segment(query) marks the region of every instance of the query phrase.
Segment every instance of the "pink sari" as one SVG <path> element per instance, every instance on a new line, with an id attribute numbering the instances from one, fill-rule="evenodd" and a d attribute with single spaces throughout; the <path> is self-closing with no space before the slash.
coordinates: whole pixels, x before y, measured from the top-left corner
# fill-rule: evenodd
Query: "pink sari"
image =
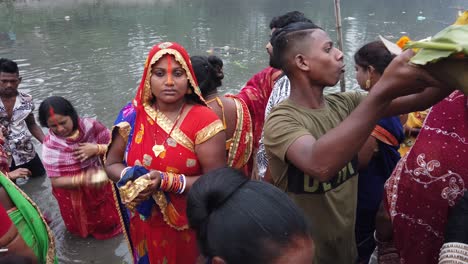
<path id="1" fill-rule="evenodd" d="M 400 263 L 424 263 L 429 264 L 438 262 L 439 251 L 443 243 L 448 211 L 464 193 L 468 186 L 468 105 L 467 96 L 457 91 L 433 107 L 427 118 L 413 147 L 403 159 L 399 162 L 392 175 L 385 184 L 385 206 L 391 218 L 393 227 L 394 243 L 400 254 Z"/>
<path id="2" fill-rule="evenodd" d="M 99 188 L 93 188 L 82 186 L 75 189 L 68 189 L 52 187 L 53 194 L 57 200 L 63 220 L 68 231 L 81 237 L 86 237 L 91 235 L 98 239 L 107 239 L 121 233 L 121 229 L 120 220 L 113 195 L 111 182 Z M 110 135 L 109 131 L 105 126 L 93 119 L 87 118 L 79 119 L 79 135 L 77 139 L 63 138 L 54 135 L 52 131 L 45 137 L 43 144 L 43 163 L 49 177 L 71 177 L 89 170 L 102 169 L 101 163 L 98 157 L 94 157 L 82 162 L 76 159 L 73 155 L 73 151 L 82 143 L 108 144 L 110 140 Z"/>

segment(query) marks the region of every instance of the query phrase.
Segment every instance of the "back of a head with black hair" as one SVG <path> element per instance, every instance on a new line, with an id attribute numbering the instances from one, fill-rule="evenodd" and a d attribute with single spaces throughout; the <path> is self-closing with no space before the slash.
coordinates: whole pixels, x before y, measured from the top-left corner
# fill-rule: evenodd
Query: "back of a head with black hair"
<path id="1" fill-rule="evenodd" d="M 73 130 L 78 129 L 78 115 L 75 109 L 71 103 L 66 99 L 62 97 L 58 96 L 52 96 L 47 98 L 40 104 L 38 112 L 39 117 L 39 121 L 42 126 L 48 128 L 47 121 L 52 113 L 57 114 L 64 116 L 68 116 L 72 119 L 73 125 Z"/>
<path id="2" fill-rule="evenodd" d="M 383 73 L 386 68 L 391 62 L 395 57 L 395 55 L 391 53 L 385 46 L 382 41 L 375 41 L 368 43 L 363 46 L 355 53 L 354 58 L 356 64 L 365 69 L 366 69 L 370 66 L 373 66 L 379 74 L 383 74 Z"/>
<path id="3" fill-rule="evenodd" d="M 312 34 L 313 30 L 322 29 L 314 23 L 310 22 L 296 22 L 288 25 L 273 32 L 272 36 L 270 41 L 273 47 L 273 60 L 276 61 L 283 71 L 287 74 L 290 72 L 290 66 L 287 62 L 287 58 L 297 54 L 291 54 L 300 52 L 304 45 L 300 45 L 303 40 L 304 40 Z"/>
<path id="4" fill-rule="evenodd" d="M 224 76 L 222 69 L 223 65 L 223 61 L 219 57 L 215 56 L 192 56 L 191 59 L 193 69 L 200 88 L 202 93 L 203 97 L 205 97 L 210 94 L 222 85 L 222 80 Z"/>
<path id="5" fill-rule="evenodd" d="M 4 58 L 0 58 L 0 73 L 3 72 L 13 74 L 15 73 L 19 75 L 19 69 L 17 63 L 9 59 Z"/>
<path id="6" fill-rule="evenodd" d="M 279 16 L 277 16 L 272 19 L 269 25 L 269 28 L 272 29 L 276 28 L 277 29 L 282 28 L 292 23 L 301 22 L 308 22 L 312 23 L 311 19 L 306 18 L 304 14 L 302 12 L 296 11 L 291 11 Z"/>
<path id="7" fill-rule="evenodd" d="M 210 258 L 217 256 L 222 258 L 226 263 L 270 263 L 279 257 L 284 248 L 296 238 L 309 238 L 309 227 L 302 212 L 286 194 L 272 185 L 264 182 L 249 180 L 237 170 L 230 168 L 223 168 L 211 172 L 198 179 L 192 187 L 188 195 L 187 208 L 187 214 L 190 226 L 196 231 L 199 248 L 204 256 Z"/>
<path id="8" fill-rule="evenodd" d="M 15 254 L 11 254 L 7 255 L 0 257 L 0 264 L 32 264 L 33 262 L 33 260 L 32 259 L 28 257 Z"/>

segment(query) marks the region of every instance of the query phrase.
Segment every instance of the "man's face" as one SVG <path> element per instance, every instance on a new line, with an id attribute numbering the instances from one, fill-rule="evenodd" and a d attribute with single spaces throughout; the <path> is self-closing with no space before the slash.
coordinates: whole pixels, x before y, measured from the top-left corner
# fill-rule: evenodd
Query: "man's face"
<path id="1" fill-rule="evenodd" d="M 327 86 L 333 86 L 338 82 L 344 71 L 343 53 L 338 49 L 333 46 L 333 43 L 326 32 L 320 29 L 317 29 L 312 32 L 308 39 L 309 43 L 303 53 L 305 59 L 309 61 L 309 78 L 322 85 Z"/>
<path id="2" fill-rule="evenodd" d="M 269 65 L 274 68 L 280 69 L 280 65 L 277 65 L 273 60 L 273 49 L 272 45 L 269 40 L 266 46 L 267 53 L 269 54 Z M 276 30 L 276 28 L 272 28 L 270 34 L 270 40 L 271 38 L 271 37 Z"/>
<path id="3" fill-rule="evenodd" d="M 17 73 L 12 73 L 0 72 L 0 96 L 5 96 L 7 97 L 12 96 L 16 96 L 18 93 L 18 87 L 21 81 L 21 77 L 19 77 Z"/>

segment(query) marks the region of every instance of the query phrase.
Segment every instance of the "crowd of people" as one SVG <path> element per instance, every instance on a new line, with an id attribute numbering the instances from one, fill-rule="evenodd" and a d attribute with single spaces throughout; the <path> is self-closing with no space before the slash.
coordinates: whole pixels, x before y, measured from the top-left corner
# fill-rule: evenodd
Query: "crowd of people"
<path id="1" fill-rule="evenodd" d="M 214 263 L 468 263 L 468 194 L 465 182 L 468 178 L 468 166 L 464 165 L 468 147 L 468 99 L 466 95 L 407 62 L 415 54 L 411 49 L 398 56 L 392 54 L 380 40 L 364 44 L 354 55 L 357 82 L 363 91 L 324 94 L 324 89 L 337 84 L 344 71 L 343 53 L 334 46 L 327 32 L 299 11 L 292 11 L 272 19 L 270 26 L 271 39 L 266 46 L 270 60 L 270 66 L 254 75 L 237 94 L 221 95 L 218 91 L 224 77 L 222 58 L 215 56 L 190 56 L 184 47 L 174 42 L 157 43 L 149 52 L 135 97 L 119 111 L 111 129 L 94 119 L 79 116 L 73 105 L 64 97 L 52 96 L 42 101 L 38 110 L 40 125 L 49 129 L 46 136 L 34 119 L 34 103 L 31 96 L 18 91 L 21 78 L 17 64 L 10 59 L 0 59 L 0 219 L 0 263 L 57 263 L 53 235 L 39 208 L 15 183 L 18 178 L 48 176 L 67 230 L 76 236 L 107 239 L 123 233 L 134 263 Z M 42 161 L 33 148 L 31 134 L 42 144 Z"/>

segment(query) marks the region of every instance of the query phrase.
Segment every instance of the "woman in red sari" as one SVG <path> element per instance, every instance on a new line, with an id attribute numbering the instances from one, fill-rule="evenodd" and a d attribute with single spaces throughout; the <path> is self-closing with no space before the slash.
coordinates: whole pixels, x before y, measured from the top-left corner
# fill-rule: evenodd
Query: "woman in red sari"
<path id="1" fill-rule="evenodd" d="M 222 84 L 221 80 L 224 78 L 223 69 L 223 61 L 219 58 L 215 56 L 192 56 L 191 59 L 195 74 L 200 86 L 201 91 L 209 107 L 215 111 L 219 118 L 223 121 L 223 125 L 226 131 L 226 138 L 227 166 L 243 170 L 246 176 L 250 177 L 251 169 L 246 166 L 251 157 L 253 140 L 252 129 L 252 120 L 247 106 L 243 100 L 230 95 L 222 96 L 218 95 L 218 89 Z"/>
<path id="2" fill-rule="evenodd" d="M 49 134 L 44 138 L 42 155 L 44 166 L 52 185 L 52 192 L 58 203 L 63 220 L 68 231 L 83 238 L 91 235 L 97 239 L 108 239 L 121 233 L 121 226 L 112 191 L 112 185 L 108 180 L 102 167 L 101 158 L 105 151 L 110 140 L 109 130 L 102 124 L 92 118 L 79 118 L 76 111 L 70 102 L 62 97 L 55 96 L 44 99 L 39 108 L 39 120 L 42 126 L 49 128 Z"/>
<path id="3" fill-rule="evenodd" d="M 119 187 L 119 199 L 128 208 L 121 211 L 126 228 L 129 244 L 135 263 L 195 263 L 198 253 L 194 231 L 189 229 L 186 214 L 186 193 L 201 175 L 211 170 L 225 166 L 225 136 L 223 125 L 214 112 L 206 106 L 199 89 L 188 54 L 183 47 L 176 43 L 165 42 L 154 46 L 151 50 L 146 61 L 142 79 L 136 95 L 131 105 L 126 106 L 120 113 L 113 130 L 112 139 L 107 156 L 106 167 L 109 176 Z"/>
<path id="4" fill-rule="evenodd" d="M 443 243 L 449 210 L 461 198 L 468 187 L 468 167 L 465 163 L 468 159 L 468 97 L 457 90 L 435 106 L 430 111 L 415 143 L 406 156 L 401 159 L 391 176 L 385 184 L 385 205 L 393 227 L 393 231 L 390 235 L 386 234 L 385 229 L 377 230 L 376 238 L 387 248 L 381 248 L 380 260 L 385 259 L 387 260 L 379 263 L 437 263 L 440 249 Z M 388 242 L 393 234 L 393 242 L 397 252 L 392 253 Z M 386 257 L 385 252 L 389 253 Z"/>

